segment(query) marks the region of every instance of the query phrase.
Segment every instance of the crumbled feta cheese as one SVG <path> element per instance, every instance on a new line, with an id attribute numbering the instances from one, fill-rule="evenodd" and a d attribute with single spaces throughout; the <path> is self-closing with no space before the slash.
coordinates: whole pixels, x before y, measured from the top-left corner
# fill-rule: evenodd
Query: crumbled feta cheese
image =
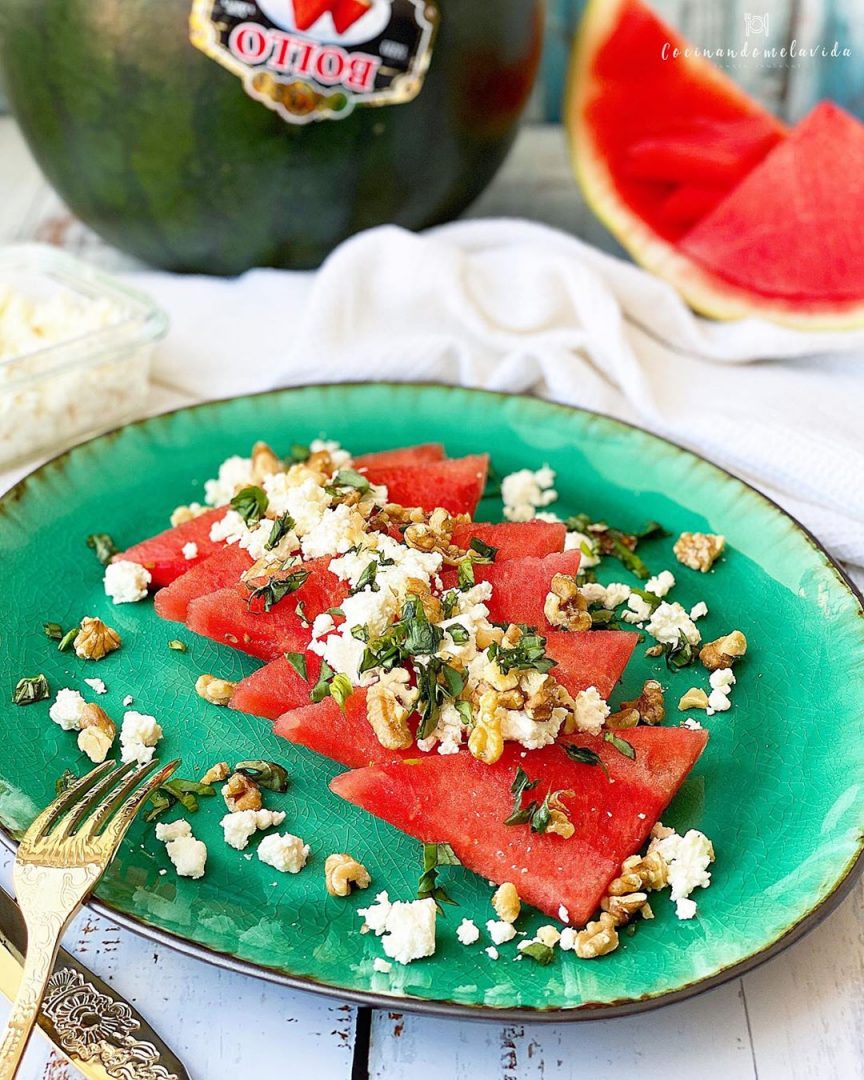
<path id="1" fill-rule="evenodd" d="M 435 937 L 436 907 L 434 899 L 429 898 L 407 902 L 396 901 L 391 903 L 386 892 L 377 895 L 375 904 L 366 909 L 359 909 L 357 913 L 364 917 L 366 926 L 382 938 L 382 945 L 387 956 L 401 964 L 407 964 L 417 959 L 433 955 L 435 951 Z"/>
<path id="2" fill-rule="evenodd" d="M 352 456 L 348 451 L 342 448 L 341 444 L 338 441 L 319 438 L 311 441 L 309 445 L 310 453 L 314 454 L 324 452 L 329 454 L 332 464 L 335 470 L 343 469 L 351 466 L 353 461 Z"/>
<path id="3" fill-rule="evenodd" d="M 506 741 L 516 741 L 529 750 L 539 749 L 554 742 L 566 716 L 566 710 L 562 708 L 554 708 L 548 720 L 533 720 L 526 712 L 519 710 L 501 710 L 501 736 Z"/>
<path id="4" fill-rule="evenodd" d="M 676 901 L 676 915 L 679 920 L 687 920 L 692 919 L 695 915 L 697 910 L 697 906 L 696 902 L 689 898 L 682 898 Z"/>
<path id="5" fill-rule="evenodd" d="M 270 518 L 264 518 L 255 526 L 246 530 L 239 539 L 239 546 L 248 552 L 252 560 L 257 561 L 266 557 L 273 560 L 285 560 L 299 551 L 299 541 L 293 530 L 284 534 L 273 548 L 268 547 L 275 523 Z"/>
<path id="6" fill-rule="evenodd" d="M 194 542 L 188 542 L 182 546 L 181 551 L 184 559 L 188 561 L 197 558 L 198 554 L 198 545 Z"/>
<path id="7" fill-rule="evenodd" d="M 565 927 L 561 934 L 559 946 L 562 951 L 571 951 L 575 948 L 576 938 L 578 931 L 571 927 Z"/>
<path id="8" fill-rule="evenodd" d="M 166 851 L 175 868 L 177 876 L 198 879 L 204 875 L 207 856 L 207 848 L 203 842 L 190 835 L 177 837 L 166 844 Z"/>
<path id="9" fill-rule="evenodd" d="M 441 708 L 436 726 L 426 738 L 417 740 L 417 747 L 424 752 L 432 751 L 437 744 L 438 753 L 444 755 L 453 754 L 458 752 L 462 743 L 465 729 L 462 717 L 453 703 L 448 700 Z"/>
<path id="10" fill-rule="evenodd" d="M 503 479 L 501 487 L 501 495 L 504 506 L 504 517 L 510 521 L 528 521 L 535 517 L 538 509 L 545 507 L 557 500 L 558 495 L 554 488 L 555 472 L 546 465 L 538 470 L 523 469 L 510 474 Z"/>
<path id="11" fill-rule="evenodd" d="M 128 708 L 134 701 L 133 695 L 126 695 L 124 698 L 122 703 L 125 708 Z"/>
<path id="12" fill-rule="evenodd" d="M 97 677 L 98 678 L 85 678 L 83 681 L 93 689 L 95 693 L 101 695 L 107 693 L 107 688 L 103 680 Z"/>
<path id="13" fill-rule="evenodd" d="M 600 563 L 599 544 L 595 538 L 576 530 L 567 533 L 564 545 L 564 551 L 578 550 L 581 552 L 580 569 L 589 569 L 596 566 Z"/>
<path id="14" fill-rule="evenodd" d="M 480 931 L 474 922 L 467 918 L 463 918 L 456 932 L 457 938 L 465 947 L 474 943 L 480 938 Z"/>
<path id="15" fill-rule="evenodd" d="M 266 809 L 250 810 L 230 812 L 222 818 L 221 823 L 226 843 L 239 851 L 247 847 L 250 837 L 257 831 L 280 825 L 285 820 L 285 812 Z"/>
<path id="16" fill-rule="evenodd" d="M 325 510 L 320 519 L 305 535 L 301 544 L 304 558 L 314 558 L 345 553 L 350 549 L 363 542 L 365 535 L 365 520 L 355 509 L 343 504 L 334 508 Z"/>
<path id="17" fill-rule="evenodd" d="M 679 640 L 679 634 L 683 632 L 686 639 L 691 645 L 697 645 L 701 640 L 701 634 L 684 609 L 679 603 L 673 603 L 663 602 L 656 608 L 647 625 L 646 629 L 658 642 L 669 644 L 676 644 Z"/>
<path id="18" fill-rule="evenodd" d="M 65 731 L 79 730 L 85 701 L 77 690 L 65 688 L 58 690 L 55 700 L 49 710 L 49 717 Z"/>
<path id="19" fill-rule="evenodd" d="M 138 564 L 128 560 L 119 560 L 106 565 L 103 582 L 106 595 L 112 599 L 114 604 L 138 602 L 147 596 L 148 587 L 152 579 L 148 570 Z"/>
<path id="20" fill-rule="evenodd" d="M 121 748 L 121 758 L 124 763 L 135 761 L 140 765 L 146 765 L 152 760 L 155 746 L 163 735 L 163 730 L 153 716 L 133 711 L 127 711 L 124 715 L 120 736 Z"/>
<path id="21" fill-rule="evenodd" d="M 254 481 L 251 458 L 246 458 L 235 455 L 228 458 L 220 465 L 217 478 L 206 481 L 204 486 L 205 494 L 205 502 L 208 506 L 216 507 L 228 504 L 238 489 L 251 485 Z"/>
<path id="22" fill-rule="evenodd" d="M 512 923 L 502 921 L 488 920 L 486 924 L 487 930 L 492 941 L 496 945 L 500 945 L 510 941 L 516 936 L 516 930 Z"/>
<path id="23" fill-rule="evenodd" d="M 561 938 L 561 934 L 555 926 L 551 925 L 544 925 L 538 929 L 535 939 L 552 950 L 559 942 Z"/>
<path id="24" fill-rule="evenodd" d="M 610 712 L 609 705 L 601 696 L 596 688 L 592 686 L 577 693 L 574 697 L 575 707 L 574 722 L 576 730 L 592 734 L 599 734 Z"/>
<path id="25" fill-rule="evenodd" d="M 652 577 L 645 583 L 645 590 L 661 598 L 666 596 L 671 589 L 676 586 L 676 580 L 673 574 L 667 570 L 663 570 L 659 574 Z"/>
<path id="26" fill-rule="evenodd" d="M 731 707 L 731 703 L 728 690 L 713 690 L 708 697 L 708 702 L 706 711 L 707 715 L 712 715 L 717 712 L 723 712 L 728 711 Z"/>
<path id="27" fill-rule="evenodd" d="M 651 605 L 640 596 L 636 594 L 631 594 L 627 599 L 628 610 L 622 613 L 622 619 L 627 622 L 633 624 L 640 624 L 645 622 L 652 616 Z"/>
<path id="28" fill-rule="evenodd" d="M 264 479 L 263 485 L 269 499 L 268 511 L 279 517 L 287 512 L 294 521 L 294 531 L 298 537 L 303 537 L 318 525 L 332 501 L 331 497 L 313 476 L 308 476 L 299 483 L 294 482 L 289 474 L 277 473 Z"/>
<path id="29" fill-rule="evenodd" d="M 377 973 L 387 974 L 391 972 L 392 968 L 392 964 L 381 957 L 375 957 L 373 961 L 373 970 Z"/>
<path id="30" fill-rule="evenodd" d="M 209 539 L 215 543 L 223 541 L 230 545 L 238 542 L 245 537 L 249 530 L 243 517 L 236 510 L 227 510 L 223 517 L 214 522 L 210 528 Z"/>
<path id="31" fill-rule="evenodd" d="M 687 718 L 682 722 L 681 726 L 687 728 L 691 730 L 702 730 L 702 726 L 699 721 L 694 718 Z"/>
<path id="32" fill-rule="evenodd" d="M 721 668 L 711 672 L 709 679 L 710 686 L 715 690 L 720 690 L 728 693 L 736 682 L 736 678 L 731 668 Z"/>
<path id="33" fill-rule="evenodd" d="M 707 604 L 704 601 L 700 601 L 691 608 L 689 615 L 691 621 L 695 621 L 703 617 L 707 616 L 708 612 Z"/>
<path id="34" fill-rule="evenodd" d="M 649 846 L 649 851 L 657 851 L 667 864 L 668 870 L 668 882 L 671 887 L 671 900 L 676 901 L 686 898 L 698 887 L 706 888 L 710 885 L 711 875 L 707 868 L 714 860 L 714 851 L 710 840 L 702 833 L 697 830 L 689 830 L 683 837 L 674 832 L 666 837 L 654 839 Z"/>
<path id="35" fill-rule="evenodd" d="M 564 923 L 569 923 L 569 912 L 567 908 L 562 904 L 558 910 L 558 919 Z"/>
<path id="36" fill-rule="evenodd" d="M 161 841 L 168 842 L 182 837 L 191 836 L 192 832 L 190 823 L 184 819 L 179 819 L 170 823 L 157 823 L 155 830 L 156 838 Z"/>
<path id="37" fill-rule="evenodd" d="M 291 834 L 271 834 L 263 839 L 258 848 L 258 858 L 264 863 L 282 872 L 298 873 L 306 864 L 310 849 L 299 837 Z"/>
<path id="38" fill-rule="evenodd" d="M 628 600 L 631 595 L 631 588 L 627 584 L 614 582 L 605 587 L 604 606 L 608 609 L 612 609 L 616 608 Z"/>
<path id="39" fill-rule="evenodd" d="M 484 951 L 488 957 L 492 960 L 497 961 L 499 957 L 499 952 L 494 946 L 490 946 L 486 948 L 485 947 Z"/>

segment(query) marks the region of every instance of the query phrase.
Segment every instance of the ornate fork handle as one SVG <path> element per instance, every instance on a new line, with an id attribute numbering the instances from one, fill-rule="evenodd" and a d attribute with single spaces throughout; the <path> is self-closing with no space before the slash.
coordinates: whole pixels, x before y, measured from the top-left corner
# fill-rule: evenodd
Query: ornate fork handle
<path id="1" fill-rule="evenodd" d="M 15 887 L 28 929 L 28 947 L 20 986 L 0 1049 L 0 1080 L 13 1080 L 39 1012 L 64 931 L 101 874 L 101 868 L 94 864 L 71 868 L 41 866 L 17 863 L 15 869 Z"/>

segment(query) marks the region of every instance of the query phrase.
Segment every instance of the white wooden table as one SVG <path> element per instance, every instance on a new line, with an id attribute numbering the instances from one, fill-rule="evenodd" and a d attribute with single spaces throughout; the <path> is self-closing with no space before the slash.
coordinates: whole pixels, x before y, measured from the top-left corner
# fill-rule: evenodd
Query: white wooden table
<path id="1" fill-rule="evenodd" d="M 633 1018 L 555 1026 L 458 1022 L 361 1009 L 214 968 L 148 941 L 85 911 L 66 937 L 66 947 L 137 1005 L 184 1059 L 194 1080 L 233 1080 L 251 1075 L 267 1080 L 281 1075 L 322 1080 L 419 1080 L 589 1080 L 638 1077 L 642 1080 L 752 1080 L 854 1080 L 864 1076 L 864 889 L 860 883 L 835 914 L 808 937 L 759 970 L 688 1002 Z M 521 215 L 543 220 L 602 243 L 603 232 L 582 207 L 571 178 L 558 128 L 527 128 L 500 176 L 471 212 L 476 215 Z M 64 245 L 112 270 L 131 263 L 72 220 L 48 188 L 9 119 L 0 119 L 0 242 L 35 238 Z M 71 1069 L 49 1052 L 37 1034 L 22 1072 L 23 1080 L 71 1080 Z M 168 387 L 154 387 L 152 412 L 189 400 Z M 10 889 L 10 862 L 0 853 L 0 883 Z M 14 478 L 0 475 L 0 490 Z"/>

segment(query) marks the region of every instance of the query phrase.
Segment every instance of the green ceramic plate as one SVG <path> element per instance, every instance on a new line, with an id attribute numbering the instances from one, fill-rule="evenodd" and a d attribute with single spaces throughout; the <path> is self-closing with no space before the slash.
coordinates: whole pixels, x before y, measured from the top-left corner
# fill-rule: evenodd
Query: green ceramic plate
<path id="1" fill-rule="evenodd" d="M 47 702 L 20 708 L 10 704 L 10 690 L 20 676 L 44 671 L 52 687 L 75 686 L 93 699 L 82 679 L 99 674 L 110 688 L 100 702 L 118 718 L 127 693 L 165 727 L 163 755 L 183 757 L 182 775 L 197 776 L 215 760 L 260 757 L 282 761 L 293 776 L 289 793 L 268 800 L 287 811 L 286 826 L 310 842 L 314 855 L 304 873 L 284 876 L 224 845 L 219 824 L 223 809 L 214 798 L 194 817 L 195 832 L 210 848 L 207 874 L 201 881 L 177 880 L 151 827 L 138 822 L 97 892 L 100 903 L 119 921 L 209 959 L 295 985 L 363 1001 L 500 1018 L 520 1012 L 538 1019 L 582 1018 L 642 1008 L 706 988 L 756 963 L 799 935 L 837 901 L 859 859 L 864 816 L 864 621 L 858 597 L 822 549 L 778 508 L 733 477 L 673 445 L 605 417 L 529 399 L 433 386 L 367 385 L 304 388 L 197 407 L 136 424 L 81 446 L 38 470 L 0 501 L 0 573 L 2 577 L 0 821 L 14 837 L 53 796 L 55 779 L 67 768 L 86 769 L 73 737 L 49 721 Z M 679 584 L 673 596 L 688 606 L 705 599 L 711 612 L 702 625 L 706 640 L 740 627 L 752 646 L 738 673 L 731 711 L 705 720 L 712 734 L 707 750 L 665 818 L 678 828 L 699 827 L 713 839 L 717 854 L 711 889 L 699 894 L 699 917 L 680 923 L 665 895 L 654 904 L 656 915 L 609 957 L 589 963 L 558 951 L 551 967 L 513 961 L 514 945 L 503 946 L 497 962 L 454 938 L 462 915 L 482 926 L 489 916 L 489 886 L 458 866 L 443 871 L 457 904 L 439 922 L 437 955 L 385 975 L 372 971 L 381 942 L 360 932 L 357 911 L 380 888 L 403 900 L 415 895 L 420 845 L 331 795 L 327 786 L 337 767 L 272 736 L 268 722 L 204 704 L 192 687 L 202 670 L 237 680 L 257 662 L 158 620 L 149 602 L 113 608 L 102 593 L 100 567 L 83 540 L 92 531 L 109 531 L 122 546 L 164 528 L 173 506 L 194 499 L 222 459 L 262 437 L 278 447 L 326 433 L 358 452 L 432 439 L 443 440 L 451 456 L 488 449 L 499 473 L 547 463 L 557 470 L 561 512 L 583 511 L 633 529 L 654 518 L 675 535 L 686 528 L 720 532 L 728 537 L 729 553 L 709 576 L 675 564 L 669 538 L 644 546 L 651 569 L 674 568 Z M 59 652 L 41 632 L 45 619 L 70 626 L 85 614 L 103 615 L 122 633 L 123 648 L 96 666 Z M 328 898 L 323 887 L 323 858 L 342 849 L 355 853 L 374 875 L 372 892 L 345 900 Z M 670 709 L 687 686 L 707 681 L 701 667 L 671 674 L 640 647 L 617 696 L 632 697 L 649 673 L 669 688 Z M 500 504 L 488 498 L 481 516 L 500 517 Z M 520 926 L 530 932 L 546 920 L 529 913 Z M 176 636 L 190 645 L 185 655 L 167 648 Z M 623 573 L 614 562 L 601 577 L 620 580 Z"/>

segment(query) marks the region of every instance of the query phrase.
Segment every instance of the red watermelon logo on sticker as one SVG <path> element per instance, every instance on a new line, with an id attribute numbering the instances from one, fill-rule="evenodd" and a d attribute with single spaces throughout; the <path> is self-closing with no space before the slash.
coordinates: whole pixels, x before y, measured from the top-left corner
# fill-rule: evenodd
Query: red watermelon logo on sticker
<path id="1" fill-rule="evenodd" d="M 436 0 L 210 0 L 194 0 L 190 17 L 190 39 L 193 45 L 240 78 L 247 93 L 294 125 L 345 117 L 357 106 L 382 106 L 408 102 L 420 92 L 430 59 L 439 16 Z"/>

